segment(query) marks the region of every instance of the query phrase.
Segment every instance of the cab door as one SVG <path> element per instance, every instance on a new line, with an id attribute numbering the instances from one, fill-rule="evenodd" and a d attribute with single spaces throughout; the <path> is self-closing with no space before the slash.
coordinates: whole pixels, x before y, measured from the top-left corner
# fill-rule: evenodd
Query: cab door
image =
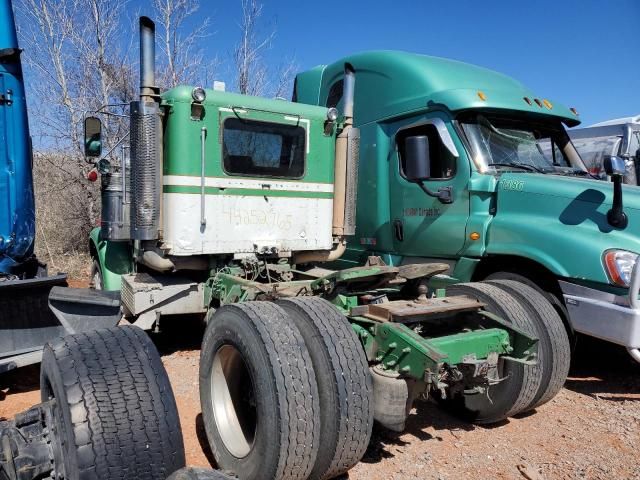
<path id="1" fill-rule="evenodd" d="M 390 194 L 390 222 L 396 253 L 405 256 L 436 257 L 455 257 L 465 244 L 465 230 L 469 215 L 469 198 L 467 186 L 471 172 L 463 149 L 451 124 L 444 115 L 436 112 L 418 120 L 414 119 L 393 125 L 395 149 L 391 152 L 389 164 Z"/>

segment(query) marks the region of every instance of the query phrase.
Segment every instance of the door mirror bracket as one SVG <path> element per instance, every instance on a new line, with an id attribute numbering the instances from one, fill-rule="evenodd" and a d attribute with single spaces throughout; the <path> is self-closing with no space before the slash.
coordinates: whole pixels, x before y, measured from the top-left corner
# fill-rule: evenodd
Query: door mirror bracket
<path id="1" fill-rule="evenodd" d="M 609 224 L 613 227 L 623 229 L 627 227 L 628 223 L 628 218 L 623 209 L 623 204 L 622 181 L 626 171 L 625 163 L 623 159 L 617 156 L 605 156 L 604 161 L 604 167 L 605 171 L 612 179 L 614 191 L 612 207 L 607 213 L 607 219 Z"/>
<path id="2" fill-rule="evenodd" d="M 430 196 L 438 199 L 441 203 L 445 204 L 449 204 L 453 203 L 453 190 L 451 186 L 441 187 L 435 192 L 429 189 L 424 185 L 423 181 L 415 181 L 425 193 Z"/>

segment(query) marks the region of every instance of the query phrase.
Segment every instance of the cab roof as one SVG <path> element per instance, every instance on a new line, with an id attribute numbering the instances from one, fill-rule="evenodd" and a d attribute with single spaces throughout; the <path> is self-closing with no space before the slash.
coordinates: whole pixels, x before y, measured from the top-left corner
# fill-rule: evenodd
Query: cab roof
<path id="1" fill-rule="evenodd" d="M 326 119 L 327 108 L 310 105 L 304 105 L 284 100 L 245 95 L 229 92 L 215 90 L 207 88 L 205 89 L 206 95 L 204 106 L 209 105 L 218 108 L 222 107 L 244 109 L 275 113 L 280 113 L 288 115 L 295 115 L 313 119 Z M 192 103 L 191 93 L 194 87 L 185 85 L 181 85 L 166 91 L 161 94 L 162 101 L 166 104 L 179 103 Z"/>
<path id="2" fill-rule="evenodd" d="M 320 105 L 325 105 L 330 87 L 342 77 L 345 64 L 350 64 L 356 72 L 355 101 L 354 119 L 358 125 L 393 117 L 439 104 L 445 105 L 451 111 L 471 110 L 475 109 L 512 110 L 560 119 L 568 126 L 574 126 L 580 123 L 576 113 L 548 98 L 550 108 L 543 103 L 544 97 L 539 96 L 511 77 L 485 68 L 449 59 L 399 51 L 382 50 L 359 53 L 342 59 L 330 65 L 321 65 L 298 75 L 296 81 L 296 98 L 298 102 Z M 524 100 L 525 96 L 531 101 L 531 106 Z M 480 98 L 479 91 L 484 95 L 484 100 Z M 536 103 L 535 98 L 541 102 L 541 107 Z M 374 97 L 376 102 L 366 101 Z"/>

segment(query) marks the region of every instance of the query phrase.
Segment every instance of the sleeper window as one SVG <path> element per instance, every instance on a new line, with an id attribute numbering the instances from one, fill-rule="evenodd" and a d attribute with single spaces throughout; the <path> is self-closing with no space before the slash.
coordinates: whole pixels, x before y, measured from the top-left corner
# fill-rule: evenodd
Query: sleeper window
<path id="1" fill-rule="evenodd" d="M 305 129 L 300 126 L 241 119 L 237 118 L 229 118 L 224 121 L 223 134 L 223 167 L 227 174 L 260 177 L 299 178 L 303 176 L 305 165 Z"/>

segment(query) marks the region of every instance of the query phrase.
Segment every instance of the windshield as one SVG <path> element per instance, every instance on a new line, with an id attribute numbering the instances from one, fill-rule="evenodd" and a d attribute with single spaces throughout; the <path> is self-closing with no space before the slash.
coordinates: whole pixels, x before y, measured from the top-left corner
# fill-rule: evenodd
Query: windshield
<path id="1" fill-rule="evenodd" d="M 494 170 L 534 171 L 544 173 L 567 172 L 576 170 L 566 156 L 562 147 L 567 145 L 569 141 L 566 133 L 561 125 L 548 122 L 533 122 L 527 119 L 519 119 L 484 116 L 479 113 L 471 116 L 460 118 L 459 123 L 471 147 L 474 160 L 479 170 L 483 172 Z"/>

